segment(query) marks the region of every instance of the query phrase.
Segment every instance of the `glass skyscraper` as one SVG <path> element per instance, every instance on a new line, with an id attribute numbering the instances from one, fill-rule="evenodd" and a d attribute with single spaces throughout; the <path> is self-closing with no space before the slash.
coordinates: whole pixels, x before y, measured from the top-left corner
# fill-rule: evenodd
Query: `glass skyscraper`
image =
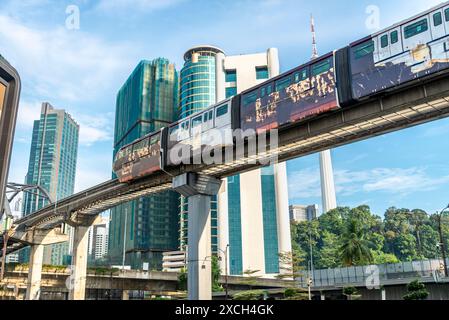
<path id="1" fill-rule="evenodd" d="M 40 120 L 36 120 L 34 123 L 28 170 L 25 181 L 28 185 L 38 185 L 44 188 L 55 201 L 65 198 L 73 194 L 75 183 L 79 134 L 79 126 L 71 116 L 63 110 L 54 109 L 49 103 L 43 103 L 42 107 Z M 63 243 L 50 246 L 45 249 L 44 256 L 44 263 L 56 265 L 61 265 L 67 263 L 68 249 L 68 243 Z M 47 204 L 47 200 L 37 191 L 32 193 L 28 192 L 24 193 L 23 214 L 25 216 L 38 210 Z M 27 261 L 28 257 L 22 253 L 22 260 Z"/>
<path id="2" fill-rule="evenodd" d="M 112 263 L 121 265 L 123 257 L 123 249 L 125 245 L 125 263 L 135 269 L 141 269 L 144 263 L 149 263 L 150 269 L 162 269 L 162 252 L 171 251 L 178 249 L 178 236 L 179 224 L 178 215 L 179 197 L 177 193 L 170 191 L 159 194 L 145 197 L 119 206 L 111 210 L 111 220 L 109 230 L 108 256 Z M 116 103 L 116 112 L 114 142 L 114 157 L 121 147 L 147 134 L 160 129 L 176 120 L 176 111 L 178 104 L 178 74 L 174 65 L 164 58 L 159 58 L 152 61 L 142 61 L 137 66 L 118 93 Z"/>
<path id="3" fill-rule="evenodd" d="M 184 65 L 181 71 L 180 88 L 180 101 L 178 115 L 180 120 L 192 114 L 202 110 L 216 103 L 217 102 L 216 87 L 217 80 L 216 79 L 217 61 L 220 56 L 224 56 L 223 50 L 210 46 L 198 46 L 187 51 L 184 56 Z M 180 196 L 180 249 L 184 251 L 187 244 L 187 228 L 188 224 L 187 220 L 188 204 L 187 198 Z M 218 214 L 217 197 L 212 197 L 211 206 L 211 222 L 212 244 L 212 253 L 218 253 Z"/>

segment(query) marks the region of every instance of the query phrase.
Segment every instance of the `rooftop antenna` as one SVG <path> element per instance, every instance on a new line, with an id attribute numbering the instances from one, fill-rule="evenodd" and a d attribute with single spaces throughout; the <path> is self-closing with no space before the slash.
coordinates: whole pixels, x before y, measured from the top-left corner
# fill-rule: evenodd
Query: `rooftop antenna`
<path id="1" fill-rule="evenodd" d="M 313 60 L 319 57 L 318 54 L 316 39 L 315 23 L 314 18 L 312 13 L 311 15 L 311 24 L 312 42 L 312 57 L 311 59 Z"/>

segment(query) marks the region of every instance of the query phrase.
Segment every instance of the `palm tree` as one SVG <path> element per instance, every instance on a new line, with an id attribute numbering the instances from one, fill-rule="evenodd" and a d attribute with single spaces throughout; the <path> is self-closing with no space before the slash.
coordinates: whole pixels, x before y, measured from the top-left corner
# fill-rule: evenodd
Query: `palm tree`
<path id="1" fill-rule="evenodd" d="M 340 247 L 340 251 L 341 259 L 344 265 L 349 266 L 359 265 L 367 262 L 370 263 L 373 261 L 372 253 L 369 247 L 373 245 L 366 238 L 365 230 L 363 229 L 358 221 L 354 219 L 350 219 L 347 224 L 344 232 L 342 238 L 342 243 Z"/>

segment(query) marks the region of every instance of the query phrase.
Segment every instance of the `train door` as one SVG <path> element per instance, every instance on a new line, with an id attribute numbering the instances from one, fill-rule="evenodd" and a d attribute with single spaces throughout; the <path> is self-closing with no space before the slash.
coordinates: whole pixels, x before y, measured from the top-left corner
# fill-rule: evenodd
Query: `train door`
<path id="1" fill-rule="evenodd" d="M 214 109 L 213 109 L 204 113 L 203 115 L 202 132 L 205 132 L 213 128 L 214 126 Z"/>
<path id="2" fill-rule="evenodd" d="M 404 25 L 403 28 L 403 32 L 404 50 L 413 50 L 417 49 L 421 45 L 426 45 L 432 40 L 431 33 L 430 29 L 429 16 L 425 16 L 417 19 L 411 22 Z"/>
<path id="3" fill-rule="evenodd" d="M 389 34 L 387 31 L 387 33 L 380 35 L 377 37 L 378 41 L 378 55 L 379 61 L 381 61 L 390 58 L 391 54 L 390 49 L 390 43 Z"/>
<path id="4" fill-rule="evenodd" d="M 399 27 L 397 28 L 392 30 L 391 29 L 389 38 L 390 42 L 390 51 L 391 57 L 401 54 L 404 51 L 403 48 L 401 33 L 401 28 Z"/>
<path id="5" fill-rule="evenodd" d="M 444 37 L 446 34 L 444 19 L 443 13 L 442 9 L 437 11 L 430 14 L 431 18 L 431 27 L 433 41 L 434 40 Z"/>

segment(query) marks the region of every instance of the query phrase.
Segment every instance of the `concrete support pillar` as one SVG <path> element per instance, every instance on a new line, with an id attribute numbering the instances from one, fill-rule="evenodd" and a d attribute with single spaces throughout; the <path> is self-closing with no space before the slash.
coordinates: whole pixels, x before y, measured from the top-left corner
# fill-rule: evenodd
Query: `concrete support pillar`
<path id="1" fill-rule="evenodd" d="M 72 271 L 72 279 L 71 286 L 69 292 L 69 300 L 84 300 L 85 298 L 86 281 L 87 269 L 88 247 L 88 234 L 89 226 L 77 226 L 74 230 L 73 242 Z"/>
<path id="2" fill-rule="evenodd" d="M 229 237 L 228 201 L 228 180 L 229 179 L 225 178 L 220 189 L 218 197 L 218 237 L 219 249 L 225 250 L 230 242 Z M 229 257 L 228 259 L 224 259 L 223 253 L 220 251 L 219 255 L 223 258 L 219 260 L 220 270 L 230 270 Z"/>
<path id="3" fill-rule="evenodd" d="M 188 198 L 188 209 L 189 213 L 188 224 L 188 300 L 212 300 L 212 292 L 211 283 L 212 283 L 211 272 L 211 197 L 206 195 L 195 195 Z"/>
<path id="4" fill-rule="evenodd" d="M 173 179 L 173 189 L 188 198 L 188 258 L 187 262 L 188 274 L 188 296 L 189 300 L 212 300 L 212 285 L 211 262 L 212 257 L 211 250 L 211 196 L 218 194 L 222 181 L 208 176 L 199 175 L 192 173 L 186 173 Z"/>
<path id="5" fill-rule="evenodd" d="M 30 252 L 29 269 L 26 296 L 26 300 L 39 300 L 40 294 L 40 290 L 41 278 L 43 259 L 44 249 L 44 245 L 41 244 L 31 245 Z"/>

